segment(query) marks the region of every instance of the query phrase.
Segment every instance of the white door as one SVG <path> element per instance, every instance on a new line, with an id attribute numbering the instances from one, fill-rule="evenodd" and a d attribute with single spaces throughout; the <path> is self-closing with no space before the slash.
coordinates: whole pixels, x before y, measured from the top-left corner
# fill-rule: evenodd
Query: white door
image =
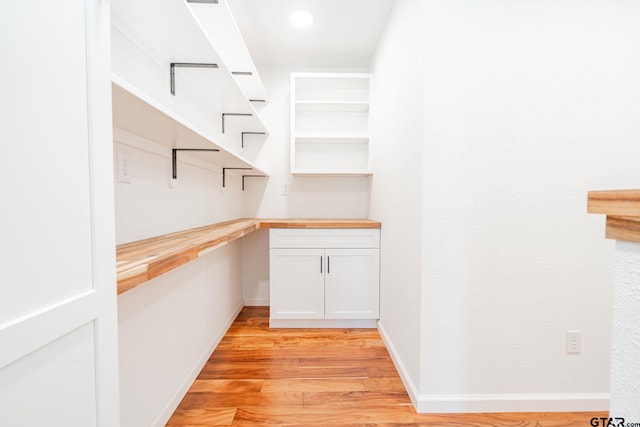
<path id="1" fill-rule="evenodd" d="M 274 319 L 324 319 L 324 276 L 324 249 L 271 249 L 270 254 L 270 317 Z"/>
<path id="2" fill-rule="evenodd" d="M 325 277 L 325 319 L 377 319 L 379 315 L 379 249 L 325 249 L 327 267 Z"/>
<path id="3" fill-rule="evenodd" d="M 0 183 L 2 203 L 0 210 L 0 426 L 118 426 L 118 396 L 116 295 L 109 54 L 109 5 L 103 0 L 3 1 L 0 10 L 0 78 L 3 89 L 0 99 L 0 136 L 2 151 L 0 158 Z"/>

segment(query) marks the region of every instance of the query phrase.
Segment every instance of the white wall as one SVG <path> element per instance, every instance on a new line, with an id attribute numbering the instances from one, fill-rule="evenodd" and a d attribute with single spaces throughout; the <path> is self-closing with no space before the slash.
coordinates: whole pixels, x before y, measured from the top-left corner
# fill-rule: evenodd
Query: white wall
<path id="1" fill-rule="evenodd" d="M 611 400 L 610 413 L 612 417 L 623 417 L 628 421 L 640 419 L 640 407 L 637 402 L 640 392 L 637 386 L 640 382 L 640 366 L 637 362 L 640 345 L 640 313 L 638 309 L 640 302 L 640 244 L 636 243 L 616 241 L 614 306 L 611 371 Z"/>
<path id="2" fill-rule="evenodd" d="M 423 135 L 423 98 L 422 34 L 419 9 L 421 1 L 396 3 L 381 39 L 372 66 L 374 73 L 370 116 L 371 130 L 371 160 L 374 174 L 371 178 L 370 218 L 382 222 L 381 237 L 381 269 L 380 329 L 386 342 L 412 396 L 419 394 L 420 363 L 421 272 L 421 210 L 423 195 L 422 147 Z"/>
<path id="3" fill-rule="evenodd" d="M 252 233 L 242 238 L 242 244 L 243 250 L 242 257 L 243 275 L 242 273 L 243 289 L 243 298 L 246 306 L 266 306 L 270 305 L 269 270 L 269 230 L 263 229 Z"/>
<path id="4" fill-rule="evenodd" d="M 242 245 L 238 240 L 204 256 L 154 279 L 119 296 L 118 301 L 120 360 L 121 406 L 121 426 L 164 426 L 188 389 L 242 307 L 241 281 L 242 269 L 241 261 Z"/>
<path id="5" fill-rule="evenodd" d="M 242 306 L 242 242 L 236 241 L 118 296 L 120 362 L 121 426 L 164 425 Z M 223 190 L 220 167 L 211 162 L 211 152 L 198 155 L 178 153 L 178 184 L 173 188 L 169 186 L 171 175 L 171 149 L 158 144 L 115 129 L 114 152 L 123 151 L 129 153 L 131 184 L 115 182 L 116 230 L 117 243 L 123 243 L 241 217 L 243 199 L 240 178 L 230 174 Z"/>
<path id="6" fill-rule="evenodd" d="M 422 233 L 420 371 L 418 399 L 421 412 L 606 409 L 609 386 L 609 357 L 612 293 L 612 244 L 601 239 L 601 221 L 586 214 L 586 196 L 588 189 L 637 187 L 638 130 L 637 126 L 640 60 L 638 56 L 640 5 L 634 2 L 526 1 L 397 1 L 394 13 L 420 14 L 424 62 L 423 89 L 415 87 L 424 104 L 423 124 L 413 123 L 412 128 L 422 127 L 422 186 L 415 184 L 414 204 L 420 204 Z M 403 362 L 411 367 L 415 357 L 409 350 L 410 332 L 388 332 Z M 398 32 L 389 30 L 380 45 L 374 71 L 384 70 L 384 63 L 396 59 L 384 43 L 392 43 Z M 565 355 L 566 330 L 579 328 L 583 335 L 581 355 Z M 394 226 L 391 206 L 378 210 L 372 201 L 372 215 L 389 227 Z M 400 272 L 407 260 L 383 259 L 383 268 Z M 376 161 L 371 201 L 383 187 Z M 374 146 L 398 146 L 397 137 L 377 138 Z M 390 85 L 404 79 L 400 63 L 395 74 L 383 80 Z M 381 319 L 407 315 L 387 302 L 389 312 Z M 388 122 L 400 121 L 405 110 L 400 109 Z M 409 239 L 409 253 L 417 244 Z"/>
<path id="7" fill-rule="evenodd" d="M 119 244 L 236 218 L 241 216 L 243 199 L 240 180 L 237 175 L 228 174 L 225 188 L 222 187 L 221 167 L 211 163 L 213 153 L 192 154 L 182 152 L 178 153 L 178 178 L 175 187 L 170 187 L 171 169 L 171 149 L 133 135 L 124 133 L 116 129 L 114 133 L 114 159 L 119 152 L 125 152 L 129 159 L 129 170 L 132 180 L 131 184 L 116 182 L 116 237 Z"/>

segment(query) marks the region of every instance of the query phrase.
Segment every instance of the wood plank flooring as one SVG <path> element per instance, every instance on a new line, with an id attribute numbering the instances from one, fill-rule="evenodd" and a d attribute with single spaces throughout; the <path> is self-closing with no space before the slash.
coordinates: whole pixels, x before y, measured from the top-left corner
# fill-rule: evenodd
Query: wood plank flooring
<path id="1" fill-rule="evenodd" d="M 303 426 L 342 427 L 348 426 L 377 427 L 404 426 L 434 426 L 469 427 L 490 426 L 533 427 L 588 426 L 591 416 L 605 417 L 607 413 L 520 413 L 486 414 L 417 414 L 414 409 L 389 355 L 377 331 L 373 329 L 268 329 L 268 307 L 245 307 L 218 346 L 168 423 L 168 427 L 233 426 L 248 426 L 253 425 L 290 427 Z"/>

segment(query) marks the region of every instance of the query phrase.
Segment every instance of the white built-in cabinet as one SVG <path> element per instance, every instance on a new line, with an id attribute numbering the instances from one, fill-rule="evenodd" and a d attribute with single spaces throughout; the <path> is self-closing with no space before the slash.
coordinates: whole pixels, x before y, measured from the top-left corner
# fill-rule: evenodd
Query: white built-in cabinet
<path id="1" fill-rule="evenodd" d="M 129 145 L 142 139 L 163 145 L 171 149 L 192 150 L 188 155 L 197 157 L 218 167 L 231 169 L 231 173 L 269 175 L 266 171 L 255 165 L 245 152 L 244 145 L 265 137 L 267 130 L 256 109 L 266 101 L 266 92 L 225 0 L 207 3 L 178 0 L 111 0 L 111 42 L 114 139 Z M 220 150 L 208 153 L 204 150 Z"/>
<path id="2" fill-rule="evenodd" d="M 374 327 L 379 314 L 379 229 L 270 229 L 270 326 L 275 327 L 332 327 L 349 326 Z"/>
<path id="3" fill-rule="evenodd" d="M 295 175 L 370 175 L 369 154 L 369 137 L 368 128 L 369 112 L 370 74 L 362 73 L 291 73 L 291 173 Z"/>

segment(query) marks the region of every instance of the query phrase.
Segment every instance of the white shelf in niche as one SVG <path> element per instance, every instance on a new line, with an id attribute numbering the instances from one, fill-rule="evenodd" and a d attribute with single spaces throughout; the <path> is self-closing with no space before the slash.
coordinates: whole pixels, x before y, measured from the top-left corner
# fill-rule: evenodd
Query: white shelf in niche
<path id="1" fill-rule="evenodd" d="M 368 131 L 370 74 L 362 73 L 291 73 L 291 170 L 293 175 L 329 175 L 362 176 L 371 175 L 369 164 L 369 138 Z"/>
<path id="2" fill-rule="evenodd" d="M 214 137 L 197 128 L 190 123 L 151 99 L 116 75 L 112 75 L 112 96 L 113 124 L 114 128 L 163 145 L 169 148 L 219 149 L 220 153 L 194 153 L 193 155 L 210 163 L 225 167 L 249 167 L 253 169 L 249 173 L 255 174 L 270 175 L 268 173 L 247 160 L 228 150 L 221 144 L 216 144 Z"/>
<path id="3" fill-rule="evenodd" d="M 296 84 L 295 101 L 328 101 L 341 102 L 345 101 L 360 102 L 368 102 L 369 98 L 369 85 L 370 75 L 365 73 L 295 73 Z"/>
<path id="4" fill-rule="evenodd" d="M 373 174 L 370 170 L 360 169 L 303 169 L 301 170 L 293 170 L 291 175 L 302 176 L 364 176 L 368 176 Z"/>
<path id="5" fill-rule="evenodd" d="M 369 101 L 296 101 L 295 106 L 295 110 L 299 112 L 367 112 L 369 109 Z"/>
<path id="6" fill-rule="evenodd" d="M 295 137 L 296 143 L 301 144 L 365 144 L 369 142 L 369 137 L 366 135 L 296 135 Z"/>

